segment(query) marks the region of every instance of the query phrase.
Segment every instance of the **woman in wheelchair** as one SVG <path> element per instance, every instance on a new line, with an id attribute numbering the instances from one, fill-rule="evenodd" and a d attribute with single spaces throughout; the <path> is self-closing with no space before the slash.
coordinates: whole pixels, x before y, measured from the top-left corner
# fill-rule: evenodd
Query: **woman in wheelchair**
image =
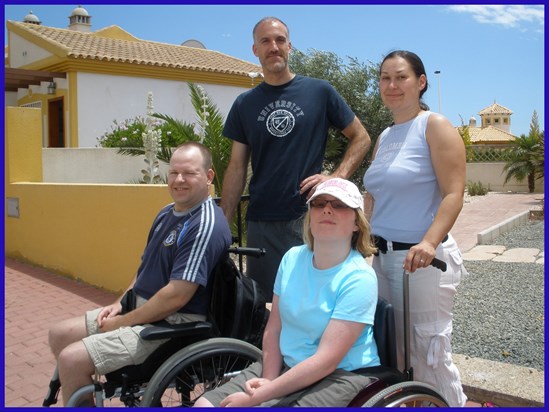
<path id="1" fill-rule="evenodd" d="M 372 328 L 377 300 L 377 280 L 374 272 L 364 259 L 375 251 L 371 242 L 369 225 L 363 211 L 363 198 L 357 187 L 347 180 L 336 178 L 320 184 L 308 203 L 309 209 L 305 217 L 303 230 L 305 245 L 292 248 L 285 254 L 277 273 L 271 312 L 263 337 L 263 350 L 262 361 L 253 364 L 228 383 L 206 393 L 196 401 L 195 406 L 234 406 L 238 407 L 263 406 L 346 406 L 362 388 L 369 384 L 370 378 L 351 372 L 357 369 L 380 365 Z"/>

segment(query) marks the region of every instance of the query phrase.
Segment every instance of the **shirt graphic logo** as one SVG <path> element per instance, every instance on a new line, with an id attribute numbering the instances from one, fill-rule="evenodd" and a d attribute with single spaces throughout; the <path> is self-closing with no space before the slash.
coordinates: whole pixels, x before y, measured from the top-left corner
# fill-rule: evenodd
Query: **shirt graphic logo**
<path id="1" fill-rule="evenodd" d="M 166 238 L 163 243 L 164 246 L 170 246 L 174 244 L 177 236 L 177 233 L 174 229 Z"/>
<path id="2" fill-rule="evenodd" d="M 268 117 L 266 123 L 267 129 L 273 136 L 278 137 L 283 137 L 289 134 L 293 129 L 295 125 L 295 119 L 292 113 L 288 111 L 283 109 L 279 109 L 272 112 Z"/>

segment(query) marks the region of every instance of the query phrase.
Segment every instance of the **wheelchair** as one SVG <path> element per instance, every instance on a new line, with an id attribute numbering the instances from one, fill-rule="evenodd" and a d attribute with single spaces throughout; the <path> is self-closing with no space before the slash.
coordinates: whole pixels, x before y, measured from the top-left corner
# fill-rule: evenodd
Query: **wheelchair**
<path id="1" fill-rule="evenodd" d="M 239 323 L 249 321 L 241 311 L 237 298 L 226 292 L 226 284 L 221 283 L 226 273 L 235 267 L 232 261 L 223 260 L 215 267 L 214 280 L 214 290 L 222 291 L 221 296 L 229 295 L 229 299 L 212 299 L 212 317 L 206 322 L 199 322 L 177 325 L 149 327 L 142 331 L 143 339 L 171 339 L 158 349 L 141 365 L 128 366 L 106 375 L 103 381 L 97 380 L 92 384 L 79 389 L 74 393 L 66 406 L 77 406 L 80 398 L 93 393 L 97 406 L 104 406 L 105 399 L 112 402 L 118 398 L 124 406 L 159 407 L 190 407 L 203 394 L 225 383 L 251 364 L 261 359 L 262 354 L 257 339 L 254 344 L 244 341 Z M 449 407 L 444 398 L 433 386 L 414 381 L 409 359 L 408 278 L 410 273 L 404 272 L 405 343 L 405 370 L 400 372 L 397 367 L 395 324 L 393 306 L 381 298 L 377 302 L 374 324 L 374 337 L 377 344 L 381 365 L 354 371 L 372 379 L 370 383 L 357 394 L 347 407 Z M 43 406 L 49 406 L 57 402 L 57 397 L 60 387 L 58 377 L 55 372 Z M 231 248 L 239 255 L 250 254 L 259 256 L 264 250 L 241 248 Z M 230 307 L 236 309 L 228 324 L 223 315 Z M 445 271 L 445 263 L 435 259 L 433 264 Z"/>
<path id="2" fill-rule="evenodd" d="M 409 355 L 409 288 L 408 281 L 410 273 L 405 272 L 404 277 L 405 337 L 405 371 L 399 371 L 397 365 L 395 323 L 393 306 L 380 297 L 376 306 L 374 322 L 374 335 L 378 348 L 381 365 L 354 371 L 369 377 L 372 381 L 359 392 L 347 407 L 449 407 L 444 397 L 432 386 L 413 380 L 413 370 L 410 366 Z M 224 383 L 246 366 L 243 364 L 229 370 L 221 367 L 224 372 L 216 375 L 212 370 L 220 365 L 202 361 L 209 360 L 218 353 L 224 355 L 231 352 L 240 357 L 243 343 L 233 339 L 219 338 L 197 343 L 174 354 L 161 366 L 150 380 L 140 405 L 149 407 L 190 406 L 201 394 Z M 256 360 L 261 360 L 261 352 L 255 347 L 251 347 L 252 353 L 247 353 L 250 357 L 257 356 Z M 436 260 L 432 263 L 444 271 L 446 266 L 444 262 Z M 193 393 L 194 397 L 182 399 L 181 394 Z M 217 376 L 221 378 L 219 382 L 214 382 L 211 376 Z"/>
<path id="3" fill-rule="evenodd" d="M 72 407 L 77 406 L 81 398 L 93 394 L 96 406 L 102 408 L 107 400 L 112 406 L 192 406 L 195 400 L 203 393 L 224 383 L 251 364 L 261 359 L 260 338 L 268 317 L 268 310 L 266 310 L 261 329 L 250 334 L 244 333 L 251 322 L 243 304 L 239 292 L 235 287 L 234 276 L 241 276 L 242 270 L 238 270 L 228 254 L 218 262 L 213 271 L 213 286 L 211 292 L 210 316 L 203 322 L 193 322 L 174 325 L 164 325 L 147 327 L 140 333 L 144 340 L 169 339 L 154 352 L 140 365 L 131 365 L 110 373 L 101 378 L 96 377 L 93 383 L 76 390 L 65 406 Z M 43 402 L 43 406 L 50 406 L 56 403 L 61 386 L 56 368 L 50 382 L 48 392 Z M 238 256 L 261 256 L 265 253 L 264 249 L 233 247 L 228 250 Z"/>

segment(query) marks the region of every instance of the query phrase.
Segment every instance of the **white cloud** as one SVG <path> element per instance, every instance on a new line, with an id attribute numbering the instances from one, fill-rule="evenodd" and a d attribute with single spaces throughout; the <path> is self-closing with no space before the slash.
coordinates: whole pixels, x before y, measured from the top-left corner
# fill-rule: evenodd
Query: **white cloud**
<path id="1" fill-rule="evenodd" d="M 480 23 L 496 24 L 514 28 L 527 24 L 533 24 L 537 26 L 532 29 L 537 29 L 544 26 L 544 6 L 532 5 L 458 5 L 454 6 L 449 6 L 449 10 L 462 13 L 468 13 L 472 15 L 474 19 Z"/>

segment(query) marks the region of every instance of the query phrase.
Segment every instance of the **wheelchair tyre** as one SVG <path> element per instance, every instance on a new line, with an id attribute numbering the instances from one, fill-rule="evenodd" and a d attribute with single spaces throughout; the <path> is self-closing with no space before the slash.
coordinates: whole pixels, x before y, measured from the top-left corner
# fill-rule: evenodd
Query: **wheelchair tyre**
<path id="1" fill-rule="evenodd" d="M 436 389 L 429 385 L 414 381 L 406 381 L 388 387 L 377 393 L 364 403 L 363 407 L 447 407 L 449 406 L 442 395 Z"/>
<path id="2" fill-rule="evenodd" d="M 223 384 L 251 364 L 260 360 L 262 355 L 260 350 L 254 346 L 246 342 L 230 338 L 213 338 L 190 345 L 177 352 L 164 362 L 152 377 L 147 386 L 140 406 L 147 407 L 190 407 L 202 394 Z"/>

